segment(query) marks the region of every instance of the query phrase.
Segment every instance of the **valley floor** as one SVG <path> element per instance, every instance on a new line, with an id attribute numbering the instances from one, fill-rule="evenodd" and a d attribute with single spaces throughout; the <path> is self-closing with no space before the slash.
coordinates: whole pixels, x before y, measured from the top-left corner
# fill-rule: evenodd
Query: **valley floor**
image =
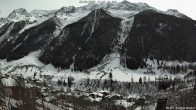
<path id="1" fill-rule="evenodd" d="M 1 109 L 12 108 L 19 108 L 23 110 L 27 107 L 31 107 L 31 109 L 46 110 L 44 109 L 55 110 L 64 110 L 68 109 L 77 110 L 139 110 L 143 109 L 146 110 L 153 110 L 157 105 L 157 99 L 167 98 L 167 107 L 171 107 L 175 106 L 180 107 L 195 107 L 196 96 L 193 90 L 195 83 L 194 71 L 190 68 L 185 70 L 181 70 L 175 74 L 170 74 L 166 67 L 180 65 L 180 66 L 191 65 L 187 62 L 162 62 L 166 65 L 165 68 L 158 68 L 157 60 L 147 60 L 149 65 L 146 69 L 130 70 L 121 66 L 120 64 L 119 53 L 114 53 L 109 55 L 104 58 L 101 64 L 88 70 L 85 72 L 80 72 L 72 71 L 72 69 L 65 70 L 58 68 L 54 68 L 51 64 L 45 65 L 38 60 L 37 57 L 40 51 L 34 52 L 23 58 L 15 61 L 8 62 L 5 60 L 1 60 L 0 63 L 1 88 L 0 95 Z M 26 100 L 30 98 L 31 102 Z M 24 92 L 24 95 L 19 94 Z M 195 65 L 195 63 L 191 64 Z"/>

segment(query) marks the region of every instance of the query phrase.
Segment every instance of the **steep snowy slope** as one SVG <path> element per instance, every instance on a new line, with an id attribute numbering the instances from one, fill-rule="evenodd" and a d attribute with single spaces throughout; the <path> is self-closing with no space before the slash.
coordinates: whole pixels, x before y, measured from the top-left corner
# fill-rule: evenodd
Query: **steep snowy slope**
<path id="1" fill-rule="evenodd" d="M 44 54 L 39 58 L 46 63 L 52 63 L 55 67 L 71 68 L 74 70 L 86 70 L 95 66 L 102 62 L 113 62 L 117 58 L 113 58 L 114 54 L 116 55 L 122 66 L 130 65 L 130 63 L 127 56 L 131 57 L 134 52 L 136 56 L 140 53 L 139 48 L 142 45 L 136 46 L 138 49 L 131 49 L 136 42 L 141 42 L 134 39 L 133 45 L 124 45 L 129 42 L 135 37 L 131 37 L 135 31 L 139 36 L 149 32 L 150 32 L 154 35 L 160 34 L 162 36 L 168 36 L 179 33 L 179 35 L 187 36 L 181 33 L 187 33 L 189 28 L 188 24 L 192 25 L 194 30 L 195 21 L 190 20 L 189 22 L 178 12 L 171 10 L 164 12 L 173 16 L 158 13 L 160 11 L 144 3 L 131 3 L 127 1 L 120 2 L 103 2 L 99 4 L 93 3 L 80 7 L 63 7 L 57 10 L 52 10 L 48 11 L 44 10 L 34 10 L 29 13 L 24 9 L 19 9 L 15 10 L 6 18 L 1 19 L 2 25 L 0 29 L 0 55 L 2 59 L 7 58 L 8 60 L 12 60 L 21 58 L 33 51 L 42 50 Z M 150 22 L 148 27 L 153 27 L 145 30 L 148 32 L 137 31 L 141 29 L 135 27 L 145 27 L 145 22 L 138 20 L 138 16 L 143 14 L 155 16 L 149 11 L 149 9 L 161 16 L 161 19 L 155 19 L 155 21 L 149 20 Z M 181 60 L 191 59 L 191 62 L 195 51 L 186 53 L 186 58 L 181 54 Z M 187 29 L 179 29 L 182 31 L 175 31 L 171 28 L 179 28 L 177 24 L 187 27 Z M 194 46 L 192 42 L 181 47 L 188 48 Z M 103 60 L 105 56 L 109 56 L 111 60 Z M 176 38 L 175 40 L 170 39 L 170 41 L 178 42 L 180 40 Z M 171 18 L 176 24 L 176 26 L 170 22 Z M 188 40 L 195 41 L 195 37 L 192 37 Z M 142 58 L 137 61 L 141 60 L 142 64 L 136 64 L 139 65 L 144 65 Z M 148 19 L 148 16 L 144 16 L 144 19 Z M 186 52 L 184 48 L 181 53 Z M 107 66 L 103 63 L 101 67 Z M 170 31 L 163 31 L 167 28 Z M 145 58 L 150 58 L 147 54 Z M 178 19 L 172 16 L 180 17 Z M 187 21 L 187 25 L 183 24 Z M 180 59 L 172 59 L 176 61 Z M 195 35 L 194 33 L 189 36 Z M 170 45 L 169 42 L 166 46 Z M 184 20 L 181 20 L 182 16 Z M 152 30 L 156 31 L 151 32 Z"/>
<path id="2" fill-rule="evenodd" d="M 134 23 L 126 42 L 127 43 L 123 46 L 126 51 L 127 66 L 132 69 L 136 69 L 139 67 L 145 67 L 145 63 L 144 59 L 153 58 L 160 60 L 167 60 L 172 61 L 170 60 L 189 61 L 196 61 L 196 46 L 194 42 L 196 42 L 196 27 L 194 26 L 195 22 L 196 21 L 192 21 L 171 16 L 155 12 L 156 11 L 150 10 L 148 11 L 144 11 L 136 15 L 134 19 Z"/>
<path id="3" fill-rule="evenodd" d="M 31 15 L 24 9 L 22 8 L 18 9 L 17 9 L 10 13 L 7 18 L 9 21 L 18 21 L 23 20 Z"/>
<path id="4" fill-rule="evenodd" d="M 6 43 L 14 39 L 16 39 L 19 33 L 22 29 L 23 28 L 29 23 L 25 21 L 19 21 L 17 22 L 9 22 L 4 25 L 0 28 L 0 47 L 4 46 Z"/>
<path id="5" fill-rule="evenodd" d="M 0 28 L 0 40 L 1 44 L 0 45 L 0 49 L 2 52 L 0 53 L 1 58 L 8 58 L 10 61 L 13 58 L 17 59 L 17 57 L 12 57 L 16 55 L 19 58 L 23 57 L 23 55 L 27 55 L 29 52 L 34 51 L 38 49 L 43 49 L 43 45 L 45 47 L 54 37 L 59 35 L 63 27 L 67 25 L 75 22 L 87 15 L 90 12 L 78 12 L 74 13 L 70 12 L 64 12 L 60 13 L 64 16 L 55 16 L 54 17 L 55 13 L 50 13 L 55 11 L 48 11 L 48 12 L 37 10 L 38 11 L 35 10 L 30 14 L 35 16 L 30 16 L 25 18 L 24 20 L 11 22 L 12 21 L 6 21 L 7 23 Z M 41 44 L 41 45 L 34 46 L 35 42 Z M 35 15 L 39 13 L 42 14 L 47 14 L 38 16 Z M 8 55 L 12 53 L 16 53 L 15 54 L 10 55 Z M 24 51 L 20 50 L 22 49 L 26 50 Z M 72 13 L 73 14 L 68 14 L 68 13 Z M 10 56 L 9 58 L 7 57 Z"/>
<path id="6" fill-rule="evenodd" d="M 194 76 L 196 68 L 196 21 L 190 19 L 186 16 L 175 10 L 169 10 L 166 12 L 160 11 L 144 3 L 129 3 L 127 0 L 122 2 L 104 2 L 97 4 L 93 3 L 80 7 L 65 7 L 55 10 L 34 10 L 29 13 L 24 9 L 19 9 L 15 10 L 6 18 L 0 18 L 0 80 L 0 86 L 12 86 L 16 84 L 14 79 L 17 78 L 24 82 L 25 87 L 36 87 L 39 94 L 35 97 L 39 109 L 43 108 L 45 104 L 47 109 L 68 109 L 67 107 L 75 109 L 87 109 L 91 110 L 97 104 L 102 107 L 102 103 L 108 102 L 112 102 L 111 106 L 118 105 L 127 109 L 131 108 L 142 109 L 142 106 L 135 106 L 139 99 L 145 100 L 145 107 L 149 109 L 156 109 L 154 104 L 160 96 L 157 92 L 164 90 L 166 94 L 170 94 L 172 81 L 181 83 L 175 83 L 173 89 L 177 87 L 175 96 L 179 96 L 177 92 L 185 88 L 192 89 L 194 81 Z M 12 105 L 16 107 L 16 101 L 11 98 L 3 98 L 11 101 Z M 82 103 L 85 101 L 90 103 L 88 108 Z M 1 98 L 2 93 L 0 93 L 0 107 L 2 102 Z M 69 100 L 58 100 L 65 98 Z"/>
<path id="7" fill-rule="evenodd" d="M 1 27 L 6 23 L 7 19 L 5 18 L 0 18 L 0 27 Z"/>
<path id="8" fill-rule="evenodd" d="M 85 17 L 74 23 L 66 26 L 62 31 L 60 35 L 54 40 L 51 43 L 44 52 L 40 59 L 44 62 L 53 64 L 56 66 L 61 66 L 65 68 L 69 68 L 72 63 L 74 63 L 74 67 L 76 70 L 80 70 L 87 69 L 98 64 L 101 59 L 107 54 L 111 51 L 113 41 L 117 35 L 117 33 L 119 30 L 121 19 L 113 17 L 106 11 L 102 9 L 98 9 L 93 11 Z M 91 59 L 91 61 L 85 60 L 86 59 Z"/>
<path id="9" fill-rule="evenodd" d="M 31 51 L 35 51 L 44 47 L 45 46 L 53 39 L 58 35 L 56 32 L 57 30 L 59 33 L 60 26 L 62 25 L 59 19 L 54 17 L 51 18 L 45 21 L 39 25 L 36 26 L 28 29 L 23 32 L 22 33 L 18 35 L 16 39 L 13 39 L 9 41 L 3 45 L 2 45 L 0 49 L 1 53 L 0 54 L 1 58 L 7 58 L 8 60 L 12 60 L 16 59 L 21 58 L 26 55 L 30 53 Z"/>
<path id="10" fill-rule="evenodd" d="M 3 37 L 4 33 L 5 35 L 7 31 L 12 30 L 10 28 L 12 27 L 10 27 L 13 23 L 14 22 L 10 22 L 4 25 L 0 28 L 0 34 L 1 38 L 0 42 L 4 39 Z"/>
<path id="11" fill-rule="evenodd" d="M 178 17 L 179 18 L 188 19 L 186 20 L 191 20 L 191 18 L 181 13 L 177 10 L 173 9 L 170 9 L 166 11 L 165 14 L 166 14 Z"/>

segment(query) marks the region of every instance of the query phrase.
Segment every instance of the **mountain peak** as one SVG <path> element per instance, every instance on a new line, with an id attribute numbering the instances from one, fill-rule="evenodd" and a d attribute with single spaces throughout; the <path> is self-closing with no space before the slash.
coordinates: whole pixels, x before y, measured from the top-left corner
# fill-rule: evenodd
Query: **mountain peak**
<path id="1" fill-rule="evenodd" d="M 39 17 L 44 16 L 46 16 L 50 14 L 51 12 L 52 11 L 44 10 L 32 10 L 30 13 L 31 16 Z"/>
<path id="2" fill-rule="evenodd" d="M 84 11 L 90 11 L 103 8 L 104 9 L 120 10 L 136 11 L 142 11 L 148 9 L 156 9 L 152 7 L 147 4 L 143 3 L 130 3 L 129 1 L 125 0 L 121 2 L 102 2 L 98 4 L 94 2 L 90 2 L 88 5 L 80 7 L 80 9 L 82 9 Z"/>
<path id="3" fill-rule="evenodd" d="M 96 9 L 98 10 L 94 10 L 85 17 L 82 19 L 80 20 L 93 20 L 98 19 L 96 20 L 103 18 L 111 17 L 110 12 L 107 11 L 103 9 Z"/>
<path id="4" fill-rule="evenodd" d="M 124 0 L 119 3 L 126 4 L 130 4 L 130 2 L 126 0 Z"/>
<path id="5" fill-rule="evenodd" d="M 9 14 L 8 17 L 9 20 L 17 19 L 27 17 L 30 15 L 24 8 L 18 8 L 20 9 L 16 9 Z"/>
<path id="6" fill-rule="evenodd" d="M 87 4 L 90 5 L 98 4 L 94 1 L 92 1 Z"/>
<path id="7" fill-rule="evenodd" d="M 20 9 L 15 9 L 14 12 L 19 13 L 25 13 L 23 12 L 27 13 L 26 9 L 22 8 L 18 8 Z"/>
<path id="8" fill-rule="evenodd" d="M 59 9 L 60 10 L 66 11 L 69 10 L 75 10 L 75 7 L 73 6 L 66 7 L 64 6 Z"/>
<path id="9" fill-rule="evenodd" d="M 169 9 L 164 13 L 166 14 L 174 16 L 180 18 L 191 20 L 191 18 L 179 12 L 178 10 L 174 9 Z"/>
<path id="10" fill-rule="evenodd" d="M 9 16 L 15 14 L 25 15 L 30 14 L 25 10 L 27 9 L 21 8 L 17 9 L 16 9 L 13 11 L 12 12 Z"/>
<path id="11" fill-rule="evenodd" d="M 76 9 L 74 6 L 70 6 L 68 7 L 63 7 L 56 11 L 55 14 L 56 15 L 61 15 L 66 14 L 73 13 L 77 10 Z"/>

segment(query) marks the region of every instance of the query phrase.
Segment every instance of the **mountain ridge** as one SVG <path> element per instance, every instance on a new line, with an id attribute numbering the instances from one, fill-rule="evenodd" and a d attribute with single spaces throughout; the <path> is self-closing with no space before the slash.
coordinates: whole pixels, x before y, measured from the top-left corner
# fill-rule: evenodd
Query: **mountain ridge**
<path id="1" fill-rule="evenodd" d="M 120 2 L 101 2 L 100 4 L 96 3 L 90 3 L 86 5 L 78 7 L 71 6 L 65 7 L 61 7 L 60 9 L 54 10 L 36 10 L 36 9 L 29 12 L 28 12 L 23 8 L 16 9 L 13 11 L 6 17 L 7 19 L 12 21 L 15 16 L 17 19 L 17 15 L 25 15 L 22 17 L 30 17 L 28 16 L 34 17 L 45 16 L 49 16 L 51 14 L 55 15 L 60 12 L 61 13 L 65 13 L 67 9 L 68 14 L 69 12 L 73 13 L 75 11 L 73 10 L 82 11 L 92 11 L 96 9 L 102 9 L 100 8 L 107 9 L 123 10 L 127 10 L 131 11 L 135 10 L 138 11 L 138 10 L 142 11 L 148 9 L 158 10 L 148 5 L 149 4 L 138 2 L 140 3 L 131 3 L 127 1 L 124 1 Z M 185 15 L 179 12 L 174 9 L 169 9 L 165 12 L 164 13 L 179 17 L 183 17 L 190 18 Z"/>
<path id="2" fill-rule="evenodd" d="M 19 59 L 34 51 L 42 50 L 42 53 L 39 59 L 46 64 L 52 63 L 55 67 L 70 68 L 81 71 L 86 70 L 98 65 L 103 60 L 105 56 L 114 56 L 114 55 L 109 55 L 115 53 L 115 56 L 119 56 L 117 59 L 120 61 L 120 65 L 133 69 L 145 67 L 146 63 L 144 60 L 153 57 L 159 60 L 182 60 L 193 61 L 195 53 L 194 51 L 187 52 L 185 48 L 194 48 L 194 44 L 191 42 L 195 41 L 194 35 L 195 33 L 195 21 L 187 18 L 181 18 L 171 15 L 169 15 L 155 9 L 144 3 L 135 4 L 123 1 L 125 2 L 113 3 L 110 2 L 97 4 L 93 3 L 77 8 L 72 6 L 68 7 L 63 7 L 59 10 L 46 11 L 42 10 L 36 11 L 35 9 L 30 15 L 34 13 L 35 17 L 28 17 L 18 21 L 9 21 L 0 28 L 0 37 L 1 41 L 0 50 L 1 51 L 0 58 L 3 59 L 7 58 L 8 61 Z M 173 58 L 166 58 L 167 55 L 166 50 L 157 48 L 159 45 L 155 43 L 159 41 L 160 43 L 164 42 L 171 48 L 166 47 L 167 50 L 173 50 L 171 45 L 177 49 L 182 46 L 182 52 L 178 52 L 179 56 L 175 58 L 175 55 L 171 56 Z M 146 44 L 146 48 L 142 47 L 144 32 L 148 37 Z M 163 58 L 157 57 L 157 50 L 166 52 Z M 14 12 L 22 13 L 22 15 L 28 15 L 24 9 L 19 10 Z M 187 35 L 184 33 L 192 33 L 190 39 L 184 39 Z M 151 38 L 150 35 L 159 37 L 157 38 Z M 189 58 L 185 57 L 183 52 L 185 52 Z M 182 26 L 187 27 L 187 29 L 181 28 L 179 27 Z M 156 48 L 152 47 L 151 46 L 152 44 L 157 46 Z M 177 34 L 180 39 L 176 39 Z M 162 37 L 164 40 L 160 42 Z M 176 43 L 178 41 L 182 44 Z M 138 34 L 137 38 L 134 37 Z M 182 42 L 188 42 L 186 44 Z M 160 48 L 164 47 L 164 45 L 160 47 Z M 108 59 L 114 59 L 113 57 Z M 149 29 L 145 27 L 146 25 Z M 170 37 L 166 39 L 165 37 Z M 148 49 L 152 48 L 152 50 Z"/>

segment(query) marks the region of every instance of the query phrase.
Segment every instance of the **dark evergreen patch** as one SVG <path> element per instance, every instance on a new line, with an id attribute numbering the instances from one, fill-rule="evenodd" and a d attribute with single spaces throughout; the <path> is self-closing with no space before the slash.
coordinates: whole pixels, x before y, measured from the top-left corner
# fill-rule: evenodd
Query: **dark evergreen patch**
<path id="1" fill-rule="evenodd" d="M 9 22 L 7 23 L 0 28 L 0 37 L 6 33 L 11 25 L 13 24 L 13 22 Z"/>
<path id="2" fill-rule="evenodd" d="M 134 23 L 127 40 L 124 46 L 124 50 L 126 47 L 127 58 L 126 56 L 127 62 L 127 64 L 128 68 L 135 69 L 146 66 L 145 65 L 145 63 L 144 59 L 149 58 L 153 59 L 154 58 L 160 60 L 176 60 L 183 61 L 181 60 L 190 61 L 196 61 L 196 25 L 195 27 L 196 22 L 192 20 L 181 19 L 176 17 L 159 13 L 156 12 L 151 10 L 147 10 L 140 13 L 136 15 L 134 19 Z"/>
<path id="3" fill-rule="evenodd" d="M 26 21 L 18 21 L 20 22 L 15 22 L 12 29 L 9 34 L 9 36 L 12 36 L 18 34 L 25 26 L 27 24 Z"/>
<path id="4" fill-rule="evenodd" d="M 4 34 L 4 38 L 2 38 L 2 40 L 0 44 L 0 58 L 2 59 L 6 58 L 10 50 L 11 51 L 14 47 L 13 43 L 12 45 L 12 40 L 17 38 L 15 37 L 18 36 L 19 32 L 25 27 L 26 23 L 26 21 L 21 21 L 17 22 L 10 22 L 6 23 L 3 27 L 0 28 L 0 37 L 3 37 Z M 6 32 L 10 32 L 9 33 L 5 35 Z"/>
<path id="5" fill-rule="evenodd" d="M 88 69 L 98 64 L 102 59 L 105 55 L 111 52 L 112 43 L 114 39 L 117 35 L 117 33 L 119 30 L 121 19 L 110 16 L 105 10 L 101 9 L 92 11 L 89 15 L 88 15 L 77 22 L 69 25 L 65 27 L 59 36 L 59 37 L 52 41 L 43 54 L 40 58 L 40 60 L 46 63 L 51 63 L 55 66 L 58 67 L 69 68 L 72 63 L 74 63 L 74 66 L 75 70 L 83 70 Z"/>
<path id="6" fill-rule="evenodd" d="M 0 54 L 0 58 L 7 58 L 8 62 L 10 60 L 15 60 L 23 57 L 30 53 L 30 52 L 35 51 L 39 49 L 41 49 L 45 46 L 52 40 L 54 36 L 53 35 L 54 30 L 55 30 L 57 25 L 56 21 L 50 19 L 46 21 L 37 26 L 30 28 L 24 31 L 24 32 L 19 35 L 18 35 L 17 39 L 14 40 L 14 42 L 10 41 L 7 41 L 5 45 L 0 48 L 1 53 Z M 14 35 L 15 33 L 19 33 L 16 31 L 19 31 L 24 25 L 26 23 L 22 21 L 15 24 L 13 25 L 18 27 L 15 28 L 15 27 L 11 30 L 10 35 Z"/>

